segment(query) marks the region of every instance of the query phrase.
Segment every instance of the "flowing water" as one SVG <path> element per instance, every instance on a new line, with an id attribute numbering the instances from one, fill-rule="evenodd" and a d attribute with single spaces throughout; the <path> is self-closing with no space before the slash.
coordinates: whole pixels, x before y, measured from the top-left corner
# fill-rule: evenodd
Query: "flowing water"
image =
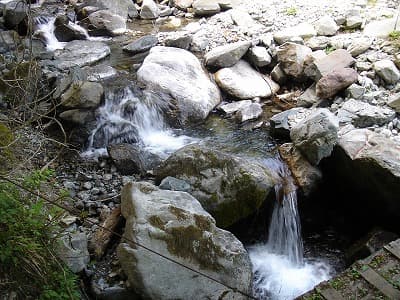
<path id="1" fill-rule="evenodd" d="M 297 207 L 297 198 L 296 189 L 287 166 L 277 159 L 272 162 L 269 160 L 268 165 L 276 170 L 277 174 L 281 179 L 280 183 L 275 186 L 276 199 L 269 228 L 268 237 L 267 242 L 250 247 L 249 251 L 255 275 L 254 290 L 255 295 L 261 299 L 271 299 L 286 300 L 293 299 L 311 289 L 320 282 L 329 279 L 331 275 L 331 270 L 327 263 L 310 258 L 308 259 L 303 257 L 303 244 L 301 236 L 300 219 Z"/>

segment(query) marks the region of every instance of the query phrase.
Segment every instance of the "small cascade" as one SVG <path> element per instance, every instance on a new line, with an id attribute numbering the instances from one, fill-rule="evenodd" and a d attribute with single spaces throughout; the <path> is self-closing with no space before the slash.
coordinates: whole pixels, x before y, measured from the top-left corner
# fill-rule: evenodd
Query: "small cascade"
<path id="1" fill-rule="evenodd" d="M 180 148 L 188 144 L 196 141 L 196 139 L 183 135 L 178 135 L 177 132 L 167 126 L 162 113 L 165 109 L 165 103 L 150 93 L 137 91 L 132 88 L 126 88 L 118 92 L 109 92 L 106 98 L 105 103 L 99 110 L 96 128 L 93 131 L 89 139 L 87 150 L 82 155 L 86 157 L 93 157 L 106 155 L 106 147 L 110 144 L 126 143 L 135 144 L 139 144 L 142 148 L 163 158 Z"/>
<path id="2" fill-rule="evenodd" d="M 255 276 L 254 281 L 254 292 L 259 299 L 267 299 L 288 300 L 293 299 L 311 289 L 320 282 L 330 278 L 330 269 L 328 265 L 321 261 L 303 257 L 303 244 L 301 236 L 301 232 L 300 219 L 297 207 L 297 199 L 296 188 L 287 166 L 279 159 L 273 159 L 267 162 L 268 166 L 274 170 L 281 182 L 275 186 L 276 199 L 269 228 L 268 237 L 268 242 L 252 246 L 249 250 Z"/>

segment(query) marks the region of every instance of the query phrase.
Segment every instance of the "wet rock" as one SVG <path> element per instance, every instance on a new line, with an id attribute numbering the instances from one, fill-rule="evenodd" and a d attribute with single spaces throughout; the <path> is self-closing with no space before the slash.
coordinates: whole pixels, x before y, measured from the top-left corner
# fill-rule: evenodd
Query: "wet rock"
<path id="1" fill-rule="evenodd" d="M 192 187 L 186 181 L 175 178 L 175 177 L 168 176 L 162 180 L 159 186 L 160 189 L 167 190 L 177 191 L 188 192 L 189 192 L 189 194 L 192 189 Z"/>
<path id="2" fill-rule="evenodd" d="M 175 47 L 187 50 L 189 49 L 193 38 L 191 34 L 187 33 L 181 33 L 177 32 L 176 34 L 168 36 L 164 41 L 165 45 L 169 47 Z"/>
<path id="3" fill-rule="evenodd" d="M 101 36 L 114 36 L 122 34 L 126 31 L 126 20 L 122 17 L 116 14 L 111 13 L 109 10 L 99 10 L 89 15 L 87 19 L 88 23 L 89 23 L 88 28 L 90 35 Z"/>
<path id="4" fill-rule="evenodd" d="M 195 15 L 200 16 L 210 16 L 220 12 L 222 10 L 221 9 L 217 1 L 211 0 L 195 0 L 192 5 Z"/>
<path id="5" fill-rule="evenodd" d="M 318 35 L 327 36 L 331 36 L 335 35 L 339 27 L 331 16 L 323 16 L 315 22 L 314 26 Z"/>
<path id="6" fill-rule="evenodd" d="M 392 60 L 382 60 L 375 62 L 373 65 L 375 71 L 379 76 L 381 78 L 388 84 L 394 84 L 400 80 L 400 72 L 395 65 Z"/>
<path id="7" fill-rule="evenodd" d="M 280 64 L 280 66 L 285 73 L 285 74 L 293 77 L 299 79 L 303 77 L 304 65 L 305 58 L 313 51 L 311 49 L 305 46 L 293 43 L 288 42 L 279 47 L 277 51 L 277 58 Z"/>
<path id="8" fill-rule="evenodd" d="M 73 110 L 68 110 L 61 113 L 60 113 L 59 117 L 63 120 L 74 123 L 74 124 L 79 125 L 85 125 L 87 124 L 95 121 L 95 115 L 93 111 L 94 110 L 82 109 L 71 109 Z"/>
<path id="9" fill-rule="evenodd" d="M 271 117 L 270 122 L 270 126 L 271 135 L 276 138 L 289 139 L 290 137 L 290 131 L 293 126 L 298 123 L 296 115 L 302 115 L 307 111 L 303 108 L 293 108 L 288 110 L 287 110 L 277 114 Z"/>
<path id="10" fill-rule="evenodd" d="M 64 15 L 60 15 L 58 16 L 57 16 L 54 22 L 55 26 L 54 33 L 58 41 L 63 42 L 69 42 L 73 40 L 85 40 L 86 36 L 83 32 L 78 30 L 74 27 L 69 24 L 68 16 Z"/>
<path id="11" fill-rule="evenodd" d="M 328 99 L 334 96 L 339 92 L 345 89 L 358 80 L 358 73 L 354 69 L 348 68 L 336 68 L 335 70 L 330 72 L 325 75 L 317 82 L 316 87 L 316 95 L 323 99 Z"/>
<path id="12" fill-rule="evenodd" d="M 85 67 L 84 70 L 86 72 L 88 81 L 101 81 L 101 80 L 116 76 L 118 72 L 116 69 L 111 66 L 103 65 L 97 65 L 99 66 L 89 67 Z"/>
<path id="13" fill-rule="evenodd" d="M 71 108 L 95 108 L 99 106 L 104 98 L 104 91 L 103 87 L 100 83 L 94 82 L 89 82 L 81 82 L 73 83 L 61 96 L 61 103 L 64 107 Z"/>
<path id="14" fill-rule="evenodd" d="M 251 120 L 254 120 L 258 118 L 262 115 L 263 111 L 261 105 L 258 103 L 251 103 L 251 104 L 241 107 L 237 112 L 235 116 L 237 120 L 241 123 Z"/>
<path id="15" fill-rule="evenodd" d="M 139 147 L 129 144 L 117 144 L 115 145 L 111 145 L 106 148 L 110 157 L 120 173 L 123 175 L 141 174 L 145 174 L 144 161 L 143 163 L 144 158 L 142 153 Z"/>
<path id="16" fill-rule="evenodd" d="M 351 44 L 347 47 L 347 51 L 354 57 L 355 57 L 365 52 L 371 47 L 372 43 L 372 39 L 363 37 L 361 38 L 356 38 L 352 40 Z"/>
<path id="17" fill-rule="evenodd" d="M 152 0 L 143 0 L 142 7 L 141 5 L 140 17 L 143 19 L 157 19 L 159 16 L 160 12 L 158 7 L 156 3 Z"/>
<path id="18" fill-rule="evenodd" d="M 322 100 L 321 98 L 317 96 L 316 91 L 316 85 L 315 83 L 309 87 L 305 92 L 303 92 L 297 100 L 297 106 L 301 107 L 305 107 L 308 108 L 314 105 L 315 105 Z"/>
<path id="19" fill-rule="evenodd" d="M 155 91 L 159 90 L 169 96 L 164 100 L 169 101 L 176 106 L 179 120 L 184 123 L 190 119 L 205 119 L 211 110 L 220 103 L 220 93 L 216 85 L 211 82 L 207 74 L 203 69 L 198 59 L 192 54 L 185 50 L 177 48 L 156 46 L 152 48 L 137 73 L 138 80 L 150 87 Z"/>
<path id="20" fill-rule="evenodd" d="M 279 148 L 279 152 L 282 158 L 287 164 L 296 183 L 296 184 L 302 191 L 305 196 L 308 196 L 315 190 L 322 179 L 322 173 L 320 169 L 312 165 L 307 161 L 296 147 L 291 143 L 284 143 Z"/>
<path id="21" fill-rule="evenodd" d="M 350 264 L 357 260 L 365 258 L 376 252 L 386 245 L 392 241 L 397 239 L 398 235 L 392 232 L 385 231 L 378 229 L 374 229 L 366 236 L 354 243 L 346 252 L 346 259 Z"/>
<path id="22" fill-rule="evenodd" d="M 251 104 L 253 102 L 250 100 L 240 100 L 242 101 L 237 101 L 219 106 L 218 109 L 225 113 L 225 114 L 230 115 L 235 113 L 241 109 L 242 108 Z"/>
<path id="23" fill-rule="evenodd" d="M 157 37 L 153 35 L 146 35 L 123 47 L 123 51 L 133 54 L 138 54 L 136 53 L 144 52 L 149 50 L 153 47 L 157 45 L 158 41 Z"/>
<path id="24" fill-rule="evenodd" d="M 85 269 L 90 260 L 89 253 L 87 247 L 88 241 L 85 233 L 75 232 L 67 232 L 59 238 L 59 243 L 57 243 L 56 253 L 59 257 L 69 268 L 73 273 L 78 273 Z"/>
<path id="25" fill-rule="evenodd" d="M 197 200 L 185 192 L 161 190 L 148 183 L 141 182 L 137 183 L 128 183 L 122 190 L 122 213 L 126 220 L 126 229 L 124 235 L 128 239 L 138 241 L 155 249 L 162 254 L 180 262 L 194 269 L 199 270 L 227 284 L 247 293 L 251 293 L 252 283 L 251 263 L 248 255 L 242 244 L 230 233 L 216 227 L 214 219 L 205 211 Z M 122 241 L 117 250 L 118 257 L 132 287 L 145 298 L 160 299 L 218 299 L 222 297 L 229 299 L 245 299 L 243 295 L 201 276 L 194 276 L 193 272 L 153 254 L 139 247 L 138 248 Z"/>
<path id="26" fill-rule="evenodd" d="M 305 38 L 309 38 L 316 35 L 316 31 L 313 25 L 312 25 L 308 23 L 301 23 L 301 24 L 276 32 L 273 37 L 276 42 L 281 45 L 292 40 L 293 38 L 298 37 Z"/>
<path id="27" fill-rule="evenodd" d="M 397 94 L 393 94 L 388 100 L 388 105 L 392 108 L 398 113 L 400 113 L 400 93 L 395 93 Z"/>
<path id="28" fill-rule="evenodd" d="M 335 69 L 339 69 L 346 68 L 352 65 L 355 61 L 348 51 L 343 49 L 339 49 L 334 51 L 328 55 L 320 58 L 313 61 L 313 63 L 308 66 L 307 69 L 306 75 L 312 78 L 317 81 L 322 77 L 326 75 Z"/>
<path id="29" fill-rule="evenodd" d="M 80 67 L 90 65 L 104 58 L 110 54 L 110 48 L 105 44 L 101 42 L 93 41 L 75 40 L 66 44 L 63 50 L 57 50 L 54 55 L 57 61 L 53 62 L 54 66 L 61 70 L 65 70 L 70 68 L 76 66 Z"/>
<path id="30" fill-rule="evenodd" d="M 271 63 L 272 59 L 271 55 L 269 54 L 267 49 L 264 47 L 258 46 L 256 46 L 249 49 L 247 56 L 249 60 L 254 66 L 259 67 L 263 67 L 267 66 Z"/>
<path id="31" fill-rule="evenodd" d="M 307 159 L 312 165 L 317 165 L 322 159 L 331 155 L 333 148 L 336 144 L 338 139 L 338 133 L 339 124 L 338 119 L 328 110 L 323 108 L 321 109 L 317 109 L 291 129 L 290 134 L 291 139 L 296 147 Z"/>
<path id="32" fill-rule="evenodd" d="M 96 7 L 103 10 L 108 10 L 113 14 L 114 14 L 118 15 L 122 17 L 126 20 L 129 14 L 129 17 L 133 18 L 137 16 L 137 10 L 135 6 L 131 0 L 115 0 L 111 1 L 107 0 L 84 0 L 85 6 L 89 6 Z"/>
<path id="33" fill-rule="evenodd" d="M 229 68 L 225 68 L 221 69 L 215 73 L 215 80 L 219 87 L 229 94 L 240 99 L 251 99 L 257 97 L 265 98 L 270 96 L 280 88 L 275 83 L 267 77 L 256 71 L 244 60 L 240 60 L 237 64 Z"/>
<path id="34" fill-rule="evenodd" d="M 274 184 L 274 180 L 269 169 L 260 163 L 254 162 L 219 151 L 199 145 L 189 145 L 179 150 L 170 156 L 161 166 L 156 172 L 156 177 L 158 181 L 168 176 L 172 176 L 187 182 L 192 186 L 192 190 L 191 194 L 199 200 L 205 209 L 213 215 L 217 222 L 218 226 L 225 228 L 253 213 L 260 207 L 270 192 Z"/>
<path id="35" fill-rule="evenodd" d="M 376 106 L 360 101 L 352 99 L 346 101 L 343 105 L 339 110 L 337 115 L 339 119 L 341 124 L 348 123 L 352 123 L 356 127 L 362 128 L 371 126 L 375 125 L 383 125 L 389 122 L 394 119 L 396 115 L 395 111 L 388 108 L 380 107 Z"/>
<path id="36" fill-rule="evenodd" d="M 251 41 L 246 41 L 244 42 L 238 42 L 217 47 L 206 53 L 205 57 L 205 64 L 208 66 L 217 67 L 221 68 L 230 67 L 236 64 L 243 56 L 247 51 L 251 45 Z"/>

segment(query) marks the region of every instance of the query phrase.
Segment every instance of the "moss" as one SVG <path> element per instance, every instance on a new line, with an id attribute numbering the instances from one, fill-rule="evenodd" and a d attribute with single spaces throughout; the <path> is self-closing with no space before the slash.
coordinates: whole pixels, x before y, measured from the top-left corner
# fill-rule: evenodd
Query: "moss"
<path id="1" fill-rule="evenodd" d="M 2 171 L 8 168 L 13 160 L 14 160 L 14 156 L 12 151 L 12 147 L 10 146 L 14 140 L 14 138 L 13 134 L 9 128 L 4 124 L 0 123 L 0 171 Z"/>
<path id="2" fill-rule="evenodd" d="M 158 228 L 162 230 L 165 230 L 165 222 L 158 216 L 154 215 L 149 218 L 149 223 L 154 227 Z"/>
<path id="3" fill-rule="evenodd" d="M 210 231 L 211 229 L 211 220 L 207 217 L 200 215 L 194 215 L 195 223 L 197 227 L 201 230 L 206 231 Z"/>
<path id="4" fill-rule="evenodd" d="M 178 221 L 184 221 L 188 219 L 188 217 L 185 210 L 179 208 L 177 207 L 171 206 L 167 209 L 174 215 L 175 215 Z"/>
<path id="5" fill-rule="evenodd" d="M 218 263 L 218 259 L 222 254 L 221 249 L 213 243 L 211 236 L 203 236 L 203 230 L 192 225 L 186 227 L 177 227 L 168 229 L 167 232 L 171 235 L 165 238 L 169 252 L 179 257 L 193 260 L 199 264 L 200 268 L 215 271 L 219 271 L 224 268 Z"/>

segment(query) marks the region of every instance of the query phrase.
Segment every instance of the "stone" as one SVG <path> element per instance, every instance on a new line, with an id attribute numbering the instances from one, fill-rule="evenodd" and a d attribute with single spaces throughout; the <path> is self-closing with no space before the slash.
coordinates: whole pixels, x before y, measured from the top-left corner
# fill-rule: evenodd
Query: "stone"
<path id="1" fill-rule="evenodd" d="M 252 101 L 250 100 L 240 100 L 242 101 L 237 101 L 219 106 L 218 109 L 225 113 L 225 114 L 230 115 L 235 113 L 245 106 L 251 105 Z"/>
<path id="2" fill-rule="evenodd" d="M 4 23 L 5 27 L 9 29 L 13 29 L 15 28 L 28 17 L 28 4 L 19 0 L 16 0 L 6 3 L 3 9 L 3 15 Z"/>
<path id="3" fill-rule="evenodd" d="M 144 174 L 146 170 L 145 169 L 144 157 L 139 147 L 134 145 L 128 144 L 117 144 L 113 145 L 109 145 L 107 148 L 107 151 L 111 159 L 117 168 L 121 175 L 125 175 L 140 174 Z"/>
<path id="4" fill-rule="evenodd" d="M 386 60 L 381 60 L 374 63 L 373 67 L 375 71 L 379 76 L 381 78 L 388 84 L 393 84 L 397 83 L 400 79 L 400 72 L 397 68 L 395 64 L 391 60 L 385 59 Z"/>
<path id="5" fill-rule="evenodd" d="M 97 259 L 101 259 L 104 255 L 109 245 L 111 240 L 114 235 L 113 232 L 115 232 L 122 223 L 121 211 L 120 206 L 112 210 L 94 233 L 91 239 L 89 244 L 91 248 L 95 254 Z"/>
<path id="6" fill-rule="evenodd" d="M 347 47 L 347 51 L 354 57 L 356 57 L 361 54 L 365 52 L 371 47 L 372 43 L 372 39 L 364 37 L 360 38 L 358 38 L 352 39 L 352 40 L 351 44 Z"/>
<path id="7" fill-rule="evenodd" d="M 274 40 L 280 45 L 291 40 L 291 39 L 295 37 L 308 38 L 315 36 L 317 34 L 315 29 L 314 26 L 308 23 L 301 23 L 297 25 L 296 26 L 284 29 L 275 33 L 274 34 Z"/>
<path id="8" fill-rule="evenodd" d="M 279 146 L 279 152 L 282 159 L 286 162 L 297 185 L 301 190 L 307 198 L 313 191 L 315 191 L 319 184 L 322 180 L 323 175 L 320 169 L 312 165 L 307 161 L 296 147 L 291 143 L 286 143 Z"/>
<path id="9" fill-rule="evenodd" d="M 61 15 L 57 16 L 54 22 L 55 27 L 54 30 L 54 34 L 59 42 L 69 42 L 73 40 L 84 40 L 87 38 L 86 35 L 75 27 L 70 25 L 69 22 L 68 17 L 65 15 Z"/>
<path id="10" fill-rule="evenodd" d="M 167 176 L 167 177 L 163 179 L 160 183 L 159 188 L 165 190 L 177 191 L 188 192 L 189 192 L 189 194 L 192 189 L 192 187 L 186 181 L 175 178 L 176 177 Z"/>
<path id="11" fill-rule="evenodd" d="M 213 0 L 195 0 L 192 5 L 195 15 L 201 17 L 206 16 L 210 16 L 219 13 L 221 10 L 220 6 L 217 1 Z"/>
<path id="12" fill-rule="evenodd" d="M 338 139 L 338 135 L 339 121 L 330 111 L 324 108 L 321 108 L 314 111 L 303 120 L 298 123 L 291 129 L 290 134 L 291 139 L 296 148 L 302 153 L 312 165 L 318 165 L 321 160 L 322 159 L 330 156 L 333 150 L 333 148 L 336 144 Z"/>
<path id="13" fill-rule="evenodd" d="M 235 116 L 237 120 L 241 123 L 251 120 L 253 120 L 257 119 L 262 115 L 263 111 L 261 105 L 258 103 L 251 103 L 251 104 L 241 107 L 237 112 Z"/>
<path id="14" fill-rule="evenodd" d="M 116 69 L 111 66 L 105 65 L 100 65 L 96 66 L 90 67 L 85 67 L 84 70 L 87 74 L 87 80 L 90 81 L 101 81 L 101 80 L 116 76 L 119 73 Z"/>
<path id="15" fill-rule="evenodd" d="M 208 66 L 221 68 L 230 67 L 236 64 L 243 56 L 247 51 L 251 45 L 251 41 L 245 41 L 243 42 L 238 42 L 217 47 L 205 54 L 205 65 Z"/>
<path id="16" fill-rule="evenodd" d="M 381 20 L 373 21 L 367 24 L 366 25 L 363 31 L 363 34 L 370 37 L 384 38 L 388 38 L 390 33 L 392 32 L 395 27 L 396 29 L 396 19 L 394 16 L 393 18 L 385 19 Z M 397 21 L 397 28 L 400 28 L 400 17 Z"/>
<path id="17" fill-rule="evenodd" d="M 309 47 L 293 43 L 287 42 L 280 46 L 277 50 L 277 58 L 280 66 L 287 76 L 291 76 L 297 79 L 301 79 L 303 77 L 304 65 L 304 61 L 307 55 L 313 52 Z"/>
<path id="18" fill-rule="evenodd" d="M 308 108 L 319 103 L 322 99 L 316 95 L 316 84 L 314 83 L 305 91 L 301 94 L 297 100 L 297 106 L 302 107 Z"/>
<path id="19" fill-rule="evenodd" d="M 194 37 L 190 34 L 185 32 L 181 33 L 180 32 L 176 32 L 175 34 L 170 35 L 164 40 L 165 46 L 171 47 L 175 47 L 187 50 L 189 49 L 193 38 Z"/>
<path id="20" fill-rule="evenodd" d="M 152 0 L 143 0 L 140 12 L 140 17 L 143 19 L 157 19 L 159 16 L 160 12 L 158 7 L 156 3 Z"/>
<path id="21" fill-rule="evenodd" d="M 74 83 L 61 95 L 61 103 L 64 107 L 71 108 L 95 108 L 100 105 L 104 98 L 104 91 L 103 87 L 100 83 L 94 82 L 90 82 L 87 81 Z"/>
<path id="22" fill-rule="evenodd" d="M 148 51 L 149 50 L 153 47 L 157 45 L 158 41 L 158 40 L 157 36 L 151 35 L 146 35 L 123 47 L 122 50 L 126 52 L 131 54 L 135 54 Z"/>
<path id="23" fill-rule="evenodd" d="M 345 26 L 346 29 L 355 29 L 360 27 L 361 26 L 363 22 L 363 18 L 361 17 L 360 10 L 359 8 L 356 8 L 349 10 L 346 15 L 346 19 Z"/>
<path id="24" fill-rule="evenodd" d="M 126 220 L 124 236 L 129 240 L 133 240 L 157 250 L 161 254 L 189 267 L 203 273 L 243 292 L 251 294 L 252 286 L 252 270 L 249 256 L 241 242 L 229 232 L 216 227 L 214 219 L 205 211 L 197 200 L 186 192 L 161 190 L 149 183 L 140 182 L 126 184 L 122 191 L 121 211 Z M 145 299 L 247 299 L 237 292 L 185 268 L 130 243 L 122 241 L 117 249 L 117 256 L 132 288 Z"/>
<path id="25" fill-rule="evenodd" d="M 348 98 L 357 99 L 355 100 L 361 99 L 364 95 L 366 91 L 366 88 L 357 84 L 354 83 L 347 88 L 345 92 L 347 98 Z"/>
<path id="26" fill-rule="evenodd" d="M 396 93 L 389 97 L 388 101 L 388 105 L 392 108 L 398 113 L 400 113 L 400 93 Z"/>
<path id="27" fill-rule="evenodd" d="M 88 245 L 86 234 L 81 232 L 66 232 L 58 238 L 58 242 L 55 250 L 56 250 L 57 255 L 68 267 L 73 273 L 78 273 L 84 270 L 89 262 L 90 258 L 87 245 Z"/>
<path id="28" fill-rule="evenodd" d="M 240 60 L 237 64 L 229 68 L 225 68 L 221 69 L 215 73 L 215 81 L 222 90 L 235 97 L 241 99 L 251 99 L 257 97 L 266 98 L 270 96 L 278 89 L 273 81 L 256 71 L 244 60 Z"/>
<path id="29" fill-rule="evenodd" d="M 329 47 L 330 42 L 330 38 L 325 36 L 318 36 L 314 37 L 310 37 L 312 38 L 306 40 L 305 45 L 310 48 L 314 51 L 319 50 L 324 50 L 328 47 Z M 324 52 L 325 54 L 325 51 Z"/>
<path id="30" fill-rule="evenodd" d="M 338 111 L 337 115 L 339 119 L 341 124 L 352 123 L 356 127 L 360 128 L 372 126 L 377 125 L 381 126 L 388 123 L 395 118 L 396 112 L 388 108 L 380 107 L 368 104 L 368 103 L 352 99 L 350 99 L 344 103 L 342 107 Z"/>
<path id="31" fill-rule="evenodd" d="M 259 32 L 265 31 L 265 27 L 261 24 L 253 19 L 251 15 L 246 11 L 236 8 L 234 8 L 230 10 L 229 11 L 232 21 L 237 25 L 242 32 L 249 36 L 257 35 L 258 37 Z"/>
<path id="32" fill-rule="evenodd" d="M 249 60 L 254 66 L 259 67 L 263 67 L 267 66 L 271 63 L 272 59 L 272 58 L 268 51 L 265 47 L 257 46 L 253 47 L 251 47 L 248 52 L 247 56 Z"/>
<path id="33" fill-rule="evenodd" d="M 125 20 L 129 17 L 133 18 L 137 16 L 138 15 L 137 10 L 132 0 L 115 0 L 111 1 L 107 0 L 85 0 L 85 6 L 90 6 L 99 8 L 101 10 L 107 10 L 114 14 L 121 16 Z"/>
<path id="34" fill-rule="evenodd" d="M 331 16 L 326 15 L 317 20 L 314 24 L 317 34 L 323 36 L 331 36 L 335 35 L 339 27 Z"/>
<path id="35" fill-rule="evenodd" d="M 322 50 L 316 50 L 318 51 L 314 51 L 306 56 L 304 60 L 304 74 L 307 76 L 313 78 L 311 77 L 315 76 L 315 67 L 314 62 L 321 59 L 325 58 L 328 55 Z"/>
<path id="36" fill-rule="evenodd" d="M 273 69 L 271 72 L 271 78 L 276 82 L 280 84 L 284 84 L 287 80 L 288 78 L 287 76 L 282 69 L 279 63 L 273 68 Z"/>
<path id="37" fill-rule="evenodd" d="M 322 77 L 316 84 L 316 94 L 319 98 L 326 99 L 332 98 L 334 96 L 339 92 L 345 89 L 358 80 L 358 73 L 354 69 L 348 68 L 336 68 L 335 70 L 330 72 Z"/>
<path id="38" fill-rule="evenodd" d="M 339 49 L 332 52 L 328 55 L 315 60 L 309 65 L 305 71 L 307 76 L 317 81 L 322 77 L 326 75 L 335 69 L 339 69 L 346 68 L 352 65 L 355 61 L 349 52 L 343 49 Z"/>
<path id="39" fill-rule="evenodd" d="M 60 50 L 56 50 L 54 56 L 57 61 L 53 62 L 54 66 L 61 70 L 66 70 L 74 66 L 81 67 L 93 64 L 93 63 L 97 62 L 106 57 L 110 54 L 110 48 L 105 44 L 101 42 L 95 41 L 79 40 L 75 40 L 70 42 L 65 45 L 64 49 Z"/>
<path id="40" fill-rule="evenodd" d="M 173 0 L 172 2 L 174 7 L 178 8 L 178 9 L 186 11 L 187 9 L 191 7 L 194 1 L 195 0 Z"/>
<path id="41" fill-rule="evenodd" d="M 126 20 L 119 15 L 111 13 L 109 10 L 100 10 L 93 13 L 88 16 L 87 21 L 89 23 L 88 27 L 88 31 L 90 35 L 99 36 L 114 36 L 123 34 L 126 30 Z"/>
<path id="42" fill-rule="evenodd" d="M 290 131 L 292 127 L 296 124 L 296 115 L 300 115 L 305 113 L 307 111 L 303 108 L 293 108 L 284 111 L 280 113 L 278 113 L 271 117 L 270 122 L 270 130 L 271 136 L 276 137 L 274 138 L 289 139 L 290 137 Z"/>
<path id="43" fill-rule="evenodd" d="M 157 46 L 151 49 L 149 54 L 145 59 L 137 74 L 138 81 L 143 83 L 154 91 L 159 91 L 165 94 L 164 100 L 173 103 L 177 110 L 177 119 L 184 124 L 189 120 L 201 120 L 206 118 L 211 110 L 220 103 L 221 97 L 219 90 L 215 84 L 210 79 L 208 75 L 203 69 L 198 59 L 191 53 L 185 50 L 177 48 Z"/>
<path id="44" fill-rule="evenodd" d="M 191 195 L 198 199 L 202 205 L 216 220 L 218 226 L 222 228 L 227 228 L 240 220 L 249 216 L 259 208 L 273 189 L 275 179 L 268 168 L 260 162 L 252 161 L 204 146 L 193 144 L 184 147 L 173 154 L 156 170 L 156 180 L 159 181 L 168 176 L 172 176 L 185 181 L 192 186 Z"/>
<path id="45" fill-rule="evenodd" d="M 73 123 L 76 125 L 85 125 L 91 122 L 95 121 L 95 115 L 93 110 L 85 109 L 71 109 L 73 110 L 68 110 L 63 112 L 59 114 L 59 117 L 63 120 Z"/>

